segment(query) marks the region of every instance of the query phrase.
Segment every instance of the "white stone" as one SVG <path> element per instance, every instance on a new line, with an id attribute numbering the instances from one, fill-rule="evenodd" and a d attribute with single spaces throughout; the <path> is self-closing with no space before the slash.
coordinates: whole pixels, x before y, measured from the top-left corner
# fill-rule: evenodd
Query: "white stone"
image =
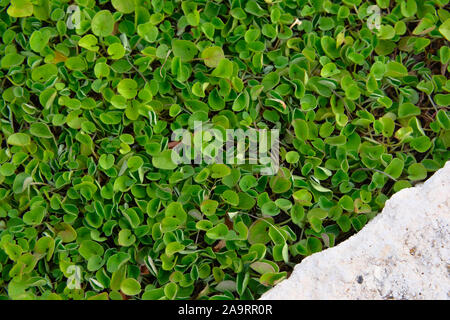
<path id="1" fill-rule="evenodd" d="M 439 299 L 450 299 L 450 234 L 449 230 L 450 220 L 450 160 L 446 165 L 423 184 L 397 192 L 387 201 L 383 210 L 358 233 L 336 246 L 305 258 L 297 265 L 289 278 L 281 282 L 263 295 L 260 299 Z M 362 284 L 356 280 L 362 276 Z"/>

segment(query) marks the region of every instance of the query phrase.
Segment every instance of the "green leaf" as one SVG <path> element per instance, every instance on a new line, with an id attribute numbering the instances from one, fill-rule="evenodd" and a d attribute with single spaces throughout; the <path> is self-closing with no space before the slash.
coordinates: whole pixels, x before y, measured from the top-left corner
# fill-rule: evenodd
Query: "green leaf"
<path id="1" fill-rule="evenodd" d="M 30 133 L 35 136 L 42 138 L 53 138 L 53 135 L 48 126 L 49 125 L 47 125 L 43 123 L 32 123 L 30 127 Z"/>
<path id="2" fill-rule="evenodd" d="M 337 223 L 340 228 L 343 232 L 347 232 L 349 231 L 351 227 L 351 223 L 349 217 L 345 215 L 343 215 L 337 219 Z"/>
<path id="3" fill-rule="evenodd" d="M 178 287 L 176 283 L 170 282 L 172 283 L 168 283 L 164 288 L 164 294 L 167 299 L 172 300 L 176 298 L 178 291 Z"/>
<path id="4" fill-rule="evenodd" d="M 353 212 L 354 208 L 354 204 L 353 200 L 350 196 L 346 195 L 340 198 L 339 203 L 339 204 L 342 208 L 343 209 L 350 212 Z"/>
<path id="5" fill-rule="evenodd" d="M 213 164 L 210 169 L 210 173 L 211 177 L 215 179 L 222 178 L 229 175 L 231 172 L 231 170 L 227 165 L 223 164 Z"/>
<path id="6" fill-rule="evenodd" d="M 8 69 L 12 67 L 20 65 L 24 61 L 25 57 L 17 53 L 8 53 L 2 58 L 0 64 L 2 69 Z"/>
<path id="7" fill-rule="evenodd" d="M 395 78 L 400 79 L 408 75 L 408 72 L 405 66 L 402 64 L 395 61 L 391 61 L 387 64 L 386 69 L 385 76 Z"/>
<path id="8" fill-rule="evenodd" d="M 166 255 L 170 257 L 176 253 L 181 251 L 184 250 L 185 246 L 180 243 L 176 242 L 172 242 L 168 244 L 167 245 L 165 251 Z"/>
<path id="9" fill-rule="evenodd" d="M 131 79 L 122 79 L 117 86 L 117 90 L 120 95 L 127 99 L 133 99 L 137 94 L 137 84 L 135 80 Z"/>
<path id="10" fill-rule="evenodd" d="M 135 171 L 142 167 L 142 166 L 144 163 L 144 162 L 141 157 L 137 156 L 133 156 L 129 158 L 127 162 L 127 165 L 130 170 L 131 171 Z"/>
<path id="11" fill-rule="evenodd" d="M 439 32 L 446 38 L 446 40 L 450 41 L 450 18 L 447 18 L 444 23 L 443 22 L 439 28 Z"/>
<path id="12" fill-rule="evenodd" d="M 38 82 L 42 83 L 46 82 L 51 78 L 57 75 L 58 70 L 56 66 L 52 64 L 45 64 L 40 66 L 33 69 L 32 72 L 31 76 L 32 80 Z"/>
<path id="13" fill-rule="evenodd" d="M 261 208 L 261 211 L 264 216 L 275 216 L 279 214 L 280 213 L 280 209 L 278 207 L 275 202 L 271 201 L 270 202 L 266 202 Z"/>
<path id="14" fill-rule="evenodd" d="M 114 164 L 115 160 L 114 155 L 110 154 L 102 154 L 99 159 L 99 166 L 106 170 L 111 168 Z"/>
<path id="15" fill-rule="evenodd" d="M 426 151 L 431 147 L 431 143 L 430 139 L 426 136 L 423 136 L 415 138 L 410 142 L 411 147 L 417 151 L 421 153 L 427 152 Z"/>
<path id="16" fill-rule="evenodd" d="M 141 287 L 140 283 L 136 280 L 132 278 L 127 278 L 122 281 L 120 285 L 120 289 L 125 295 L 132 296 L 139 294 L 141 291 Z"/>
<path id="17" fill-rule="evenodd" d="M 116 60 L 121 58 L 123 57 L 125 53 L 125 49 L 122 44 L 118 43 L 114 43 L 110 45 L 107 51 L 111 58 L 112 59 Z"/>
<path id="18" fill-rule="evenodd" d="M 385 172 L 391 176 L 395 179 L 399 178 L 402 173 L 404 165 L 404 161 L 398 158 L 394 158 L 387 167 L 386 166 Z"/>
<path id="19" fill-rule="evenodd" d="M 97 45 L 98 41 L 96 37 L 95 36 L 91 34 L 88 34 L 84 36 L 78 41 L 78 45 L 90 51 L 96 52 L 98 51 L 100 47 L 98 46 Z"/>
<path id="20" fill-rule="evenodd" d="M 245 175 L 247 176 L 243 176 L 239 182 L 239 187 L 240 185 L 241 190 L 245 192 L 257 186 L 257 180 L 254 176 L 250 175 Z"/>
<path id="21" fill-rule="evenodd" d="M 84 240 L 81 244 L 78 250 L 80 254 L 84 259 L 88 260 L 93 257 L 96 256 L 102 256 L 104 252 L 104 250 L 102 246 L 96 242 L 91 240 Z"/>
<path id="22" fill-rule="evenodd" d="M 118 11 L 122 13 L 127 14 L 132 13 L 135 9 L 135 2 L 132 0 L 112 0 L 111 2 L 114 8 Z"/>
<path id="23" fill-rule="evenodd" d="M 401 3 L 401 12 L 403 16 L 407 17 L 411 17 L 415 15 L 417 11 L 417 5 L 415 0 L 406 0 L 402 2 Z"/>
<path id="24" fill-rule="evenodd" d="M 225 57 L 222 48 L 217 46 L 213 46 L 207 48 L 203 50 L 201 54 L 201 58 L 205 60 L 204 61 L 205 65 L 211 68 L 216 68 L 219 64 L 220 61 Z"/>
<path id="25" fill-rule="evenodd" d="M 239 203 L 239 198 L 237 193 L 232 190 L 226 190 L 221 196 L 224 201 L 229 204 L 233 206 L 237 206 Z"/>
<path id="26" fill-rule="evenodd" d="M 309 191 L 305 189 L 302 189 L 295 192 L 294 191 L 293 197 L 295 200 L 297 202 L 302 205 L 310 206 L 311 205 L 312 205 L 311 199 L 312 201 L 312 195 Z"/>
<path id="27" fill-rule="evenodd" d="M 40 52 L 44 49 L 47 44 L 48 40 L 48 38 L 39 30 L 35 30 L 32 34 L 30 38 L 30 46 L 32 50 L 39 53 Z"/>
<path id="28" fill-rule="evenodd" d="M 398 114 L 399 118 L 403 118 L 413 116 L 420 115 L 421 112 L 419 107 L 416 106 L 411 103 L 407 102 L 409 103 L 404 103 L 399 106 L 399 109 Z"/>
<path id="29" fill-rule="evenodd" d="M 415 163 L 408 167 L 408 178 L 413 181 L 422 180 L 426 178 L 427 176 L 427 172 L 425 167 L 420 163 Z"/>
<path id="30" fill-rule="evenodd" d="M 46 212 L 45 208 L 41 207 L 37 207 L 27 212 L 23 215 L 23 220 L 26 224 L 34 226 L 41 224 L 46 213 Z"/>
<path id="31" fill-rule="evenodd" d="M 228 229 L 226 225 L 222 223 L 219 223 L 218 225 L 212 228 L 206 232 L 206 236 L 211 239 L 214 240 L 216 240 L 225 239 L 225 238 L 228 233 Z"/>
<path id="32" fill-rule="evenodd" d="M 10 135 L 7 140 L 7 143 L 11 145 L 25 147 L 23 146 L 28 146 L 31 142 L 30 136 L 28 134 L 22 133 L 15 133 L 11 135 Z"/>
<path id="33" fill-rule="evenodd" d="M 328 137 L 325 139 L 325 143 L 331 145 L 336 146 L 343 145 L 345 144 L 347 140 L 345 136 L 341 135 L 339 136 Z"/>
<path id="34" fill-rule="evenodd" d="M 265 244 L 269 242 L 271 239 L 268 233 L 270 227 L 273 223 L 273 219 L 271 218 L 266 218 L 265 220 L 261 219 L 257 220 L 250 226 L 248 236 L 248 240 L 250 244 L 254 244 L 259 243 Z"/>
<path id="35" fill-rule="evenodd" d="M 198 50 L 195 44 L 187 40 L 172 39 L 172 49 L 175 57 L 180 57 L 183 62 L 186 62 L 192 60 L 197 55 L 198 51 Z"/>
<path id="36" fill-rule="evenodd" d="M 225 58 L 224 58 L 219 61 L 219 62 L 216 68 L 212 71 L 212 76 L 228 79 L 230 79 L 233 74 L 233 63 L 229 60 Z"/>
<path id="37" fill-rule="evenodd" d="M 200 208 L 201 208 L 202 213 L 203 213 L 207 216 L 209 216 L 214 215 L 217 209 L 219 204 L 217 201 L 209 199 L 207 199 L 203 201 Z"/>
<path id="38" fill-rule="evenodd" d="M 173 153 L 172 150 L 165 150 L 161 152 L 160 152 L 156 155 L 152 157 L 152 163 L 155 168 L 167 170 L 174 170 L 177 166 L 177 165 L 173 160 L 172 155 L 173 157 Z"/>
<path id="39" fill-rule="evenodd" d="M 436 104 L 443 107 L 446 107 L 450 105 L 450 94 L 436 94 L 435 97 Z"/>
<path id="40" fill-rule="evenodd" d="M 159 29 L 150 22 L 138 25 L 137 30 L 139 36 L 143 38 L 147 41 L 151 43 L 155 42 L 156 41 L 159 34 Z"/>
<path id="41" fill-rule="evenodd" d="M 29 0 L 11 0 L 11 3 L 7 10 L 8 15 L 15 18 L 26 17 L 31 16 L 33 13 L 33 5 L 31 1 Z"/>
<path id="42" fill-rule="evenodd" d="M 98 12 L 97 12 L 93 18 L 91 22 L 91 24 L 92 32 L 97 36 L 104 37 L 109 36 L 113 32 L 114 26 L 114 20 L 113 16 L 109 10 L 102 10 Z"/>
<path id="43" fill-rule="evenodd" d="M 123 229 L 119 232 L 118 241 L 119 245 L 122 246 L 126 247 L 131 246 L 134 242 L 135 244 L 136 239 L 135 235 L 132 234 L 131 230 L 127 229 Z"/>
<path id="44" fill-rule="evenodd" d="M 280 76 L 275 72 L 271 72 L 264 76 L 264 77 L 262 80 L 262 84 L 264 88 L 265 91 L 269 90 L 276 86 L 279 82 L 280 80 Z"/>

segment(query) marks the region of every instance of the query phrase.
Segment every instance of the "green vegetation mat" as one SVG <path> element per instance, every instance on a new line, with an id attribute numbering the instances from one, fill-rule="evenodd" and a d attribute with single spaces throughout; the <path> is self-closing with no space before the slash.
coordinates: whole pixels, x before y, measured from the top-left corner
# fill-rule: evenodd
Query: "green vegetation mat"
<path id="1" fill-rule="evenodd" d="M 188 1 L 166 0 L 10 0 L 0 0 L 0 299 L 255 299 L 290 274 L 294 265 L 304 257 L 332 246 L 358 231 L 383 208 L 385 201 L 394 193 L 426 179 L 450 158 L 450 82 L 447 78 L 450 58 L 450 16 L 448 0 L 285 0 L 206 0 Z M 208 130 L 193 134 L 197 122 L 223 133 L 226 129 L 268 129 L 269 148 L 280 162 L 273 174 L 262 174 L 263 163 L 177 163 L 172 157 L 180 140 L 172 140 L 172 133 L 183 128 L 188 136 L 201 137 L 200 152 L 207 153 L 212 137 Z M 251 138 L 240 139 L 245 151 L 251 147 Z"/>

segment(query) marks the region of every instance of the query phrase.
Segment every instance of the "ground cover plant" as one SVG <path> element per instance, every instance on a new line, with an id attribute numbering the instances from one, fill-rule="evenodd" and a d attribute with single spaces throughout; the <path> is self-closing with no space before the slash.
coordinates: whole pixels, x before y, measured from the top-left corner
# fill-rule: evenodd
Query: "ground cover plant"
<path id="1" fill-rule="evenodd" d="M 295 0 L 187 1 L 165 0 L 54 0 L 0 0 L 0 129 L 0 297 L 6 299 L 254 299 L 288 276 L 294 265 L 304 257 L 332 246 L 358 231 L 383 208 L 385 201 L 394 193 L 422 181 L 444 165 L 449 158 L 450 133 L 449 106 L 450 16 L 446 0 Z M 272 175 L 262 175 L 254 164 L 176 164 L 170 156 L 178 142 L 170 139 L 174 129 L 192 129 L 196 120 L 218 129 L 278 129 L 280 168 Z"/>

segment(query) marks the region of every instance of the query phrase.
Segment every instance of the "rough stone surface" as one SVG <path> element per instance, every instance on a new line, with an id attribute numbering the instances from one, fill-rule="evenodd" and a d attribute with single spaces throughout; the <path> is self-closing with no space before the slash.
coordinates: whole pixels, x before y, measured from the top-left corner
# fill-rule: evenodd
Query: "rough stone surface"
<path id="1" fill-rule="evenodd" d="M 415 187 L 401 190 L 386 202 L 384 209 L 358 233 L 337 246 L 309 256 L 296 266 L 291 276 L 263 295 L 261 299 L 450 299 L 450 234 L 449 230 L 450 218 L 450 160 L 445 166 L 424 183 Z"/>

